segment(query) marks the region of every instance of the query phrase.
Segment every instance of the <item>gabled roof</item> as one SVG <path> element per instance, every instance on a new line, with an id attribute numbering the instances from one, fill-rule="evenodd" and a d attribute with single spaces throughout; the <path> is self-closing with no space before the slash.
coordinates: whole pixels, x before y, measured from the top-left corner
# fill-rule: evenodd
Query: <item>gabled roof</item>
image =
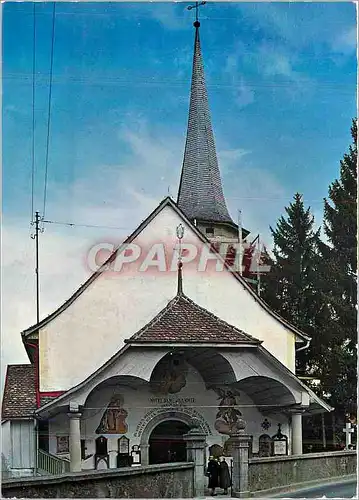
<path id="1" fill-rule="evenodd" d="M 36 408 L 35 366 L 31 364 L 22 364 L 20 365 L 8 365 L 7 370 L 3 397 L 2 406 L 2 418 L 3 420 L 15 418 L 28 418 L 33 416 Z"/>
<path id="2" fill-rule="evenodd" d="M 240 330 L 230 325 L 213 314 L 200 306 L 183 294 L 179 292 L 167 305 L 161 312 L 138 332 L 125 342 L 127 343 L 134 344 L 139 342 L 164 343 L 168 342 L 201 343 L 209 342 L 214 343 L 240 344 L 252 344 L 256 345 L 262 342 Z"/>
<path id="3" fill-rule="evenodd" d="M 192 220 L 233 223 L 228 211 L 223 191 L 221 177 L 217 157 L 208 101 L 200 43 L 199 30 L 199 21 L 194 23 L 195 29 L 195 37 L 189 112 L 184 158 L 178 196 L 178 205 L 185 214 Z"/>
<path id="4" fill-rule="evenodd" d="M 87 280 L 68 300 L 52 313 L 37 324 L 30 327 L 22 332 L 23 341 L 32 334 L 49 323 L 70 306 L 98 277 L 107 270 L 107 266 L 115 260 L 118 253 L 125 249 L 126 245 L 132 242 L 148 225 L 166 206 L 170 206 L 190 228 L 203 243 L 211 247 L 210 241 L 194 225 L 170 197 L 166 197 L 158 206 L 137 228 L 114 252 L 104 264 L 94 273 Z M 232 271 L 229 265 L 221 255 L 217 252 L 218 259 L 223 262 L 224 266 L 253 298 L 257 302 L 273 317 L 286 328 L 304 341 L 309 341 L 310 337 L 289 323 L 270 308 L 255 292 L 240 274 Z"/>

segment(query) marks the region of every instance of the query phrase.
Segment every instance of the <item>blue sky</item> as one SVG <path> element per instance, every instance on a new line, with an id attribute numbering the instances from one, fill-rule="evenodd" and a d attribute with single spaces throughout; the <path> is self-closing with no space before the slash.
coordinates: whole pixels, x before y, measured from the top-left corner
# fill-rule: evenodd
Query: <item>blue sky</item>
<path id="1" fill-rule="evenodd" d="M 187 119 L 193 44 L 193 15 L 183 3 L 82 3 L 57 3 L 56 8 L 46 218 L 50 220 L 118 227 L 116 231 L 49 224 L 41 238 L 43 314 L 47 314 L 70 294 L 86 276 L 83 261 L 84 252 L 95 240 L 119 240 L 135 228 L 168 192 L 176 196 L 182 160 Z M 274 224 L 296 192 L 301 192 L 320 223 L 323 199 L 330 183 L 338 175 L 340 159 L 349 146 L 351 120 L 356 114 L 356 5 L 348 3 L 209 3 L 201 9 L 201 39 L 213 125 L 228 205 L 233 216 L 241 208 L 245 226 L 269 240 L 268 227 Z M 31 199 L 33 3 L 3 3 L 3 151 L 4 271 L 4 320 L 9 338 L 34 321 L 33 282 L 33 243 L 29 236 Z M 35 208 L 42 211 L 43 201 L 52 17 L 52 3 L 37 3 L 36 7 Z M 8 341 L 6 362 L 23 360 L 21 346 L 11 347 Z"/>

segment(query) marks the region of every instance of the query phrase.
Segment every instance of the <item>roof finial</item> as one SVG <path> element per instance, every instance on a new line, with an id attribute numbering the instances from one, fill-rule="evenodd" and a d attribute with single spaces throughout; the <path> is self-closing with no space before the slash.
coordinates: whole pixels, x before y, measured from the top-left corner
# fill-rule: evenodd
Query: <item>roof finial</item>
<path id="1" fill-rule="evenodd" d="M 206 4 L 206 1 L 201 1 L 203 2 L 196 2 L 195 5 L 188 6 L 187 8 L 188 10 L 192 10 L 194 7 L 196 10 L 196 19 L 194 23 L 194 26 L 196 29 L 200 27 L 200 23 L 198 19 L 198 11 L 199 7 Z"/>
<path id="2" fill-rule="evenodd" d="M 184 233 L 184 226 L 181 224 L 179 224 L 176 229 L 177 236 L 179 241 L 178 243 L 179 247 L 178 268 L 178 280 L 177 295 L 183 295 L 182 272 L 182 268 L 183 266 L 182 259 L 182 252 L 181 241 L 183 237 Z"/>

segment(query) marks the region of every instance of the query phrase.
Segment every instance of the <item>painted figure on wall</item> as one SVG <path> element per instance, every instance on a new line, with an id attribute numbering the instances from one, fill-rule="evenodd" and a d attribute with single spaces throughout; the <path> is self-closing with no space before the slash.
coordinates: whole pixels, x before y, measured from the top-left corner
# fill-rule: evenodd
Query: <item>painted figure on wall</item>
<path id="1" fill-rule="evenodd" d="M 57 436 L 57 453 L 68 453 L 69 451 L 69 436 Z"/>
<path id="2" fill-rule="evenodd" d="M 107 408 L 102 417 L 99 425 L 95 432 L 98 434 L 125 434 L 128 430 L 128 426 L 126 420 L 128 413 L 123 407 L 123 397 L 120 395 L 116 395 L 112 397 L 112 398 Z"/>
<path id="3" fill-rule="evenodd" d="M 175 355 L 177 356 L 168 356 L 156 367 L 151 384 L 152 389 L 155 393 L 164 395 L 169 394 L 175 394 L 181 391 L 186 384 L 187 368 L 186 364 L 182 356 Z"/>
<path id="4" fill-rule="evenodd" d="M 241 418 L 242 414 L 237 407 L 237 400 L 240 395 L 233 390 L 217 388 L 215 390 L 219 396 L 220 403 L 218 409 L 214 426 L 217 431 L 222 434 L 230 435 L 245 428 L 245 421 Z"/>

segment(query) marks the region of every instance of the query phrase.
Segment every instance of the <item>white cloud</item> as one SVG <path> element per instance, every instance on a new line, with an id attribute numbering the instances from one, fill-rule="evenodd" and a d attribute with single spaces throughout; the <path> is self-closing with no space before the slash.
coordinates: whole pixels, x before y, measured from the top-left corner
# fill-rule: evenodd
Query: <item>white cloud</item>
<path id="1" fill-rule="evenodd" d="M 263 66 L 262 66 L 264 74 L 268 76 L 274 76 L 278 75 L 287 77 L 292 78 L 294 74 L 293 69 L 288 57 L 286 55 L 272 51 L 264 50 L 266 56 L 262 58 L 263 62 Z"/>
<path id="2" fill-rule="evenodd" d="M 334 51 L 344 54 L 349 54 L 355 52 L 357 47 L 357 27 L 353 26 L 345 30 L 336 36 L 332 44 L 332 47 Z"/>
<path id="3" fill-rule="evenodd" d="M 292 194 L 286 188 L 271 172 L 255 167 L 251 163 L 251 152 L 243 149 L 228 149 L 220 151 L 218 155 L 223 176 L 224 192 L 232 217 L 236 222 L 238 215 L 238 210 L 241 210 L 243 226 L 250 231 L 253 238 L 259 233 L 267 247 L 271 248 L 271 238 L 269 226 L 275 226 L 278 219 L 282 214 L 285 206 L 289 204 L 292 198 Z"/>
<path id="4" fill-rule="evenodd" d="M 297 56 L 292 52 L 288 52 L 283 46 L 278 47 L 267 43 L 263 43 L 257 52 L 253 54 L 253 59 L 257 61 L 257 66 L 259 73 L 266 77 L 282 77 L 296 86 L 291 85 L 285 87 L 289 93 L 296 92 L 299 90 L 302 91 L 307 88 L 312 81 L 309 77 L 302 72 L 300 72 L 295 69 L 295 65 L 297 62 Z"/>
<path id="5" fill-rule="evenodd" d="M 227 56 L 223 71 L 224 75 L 230 80 L 234 87 L 234 90 L 232 90 L 232 95 L 235 103 L 239 109 L 243 109 L 254 102 L 255 95 L 254 91 L 246 82 L 241 74 L 239 67 L 240 57 L 240 52 L 238 43 L 235 51 Z"/>
<path id="6" fill-rule="evenodd" d="M 235 102 L 240 110 L 246 107 L 254 102 L 255 94 L 251 87 L 245 83 L 243 78 L 241 78 L 237 88 L 234 93 L 235 95 Z"/>
<path id="7" fill-rule="evenodd" d="M 182 4 L 183 8 L 182 16 L 179 15 L 179 10 L 169 3 L 170 4 L 161 3 L 160 8 L 150 8 L 150 16 L 154 19 L 158 21 L 163 27 L 169 30 L 182 30 L 188 28 L 188 22 L 192 15 L 187 12 L 185 17 L 185 12 L 188 4 Z M 162 0 L 154 0 L 159 2 Z"/>
<path id="8" fill-rule="evenodd" d="M 304 47 L 326 45 L 330 45 L 333 40 L 333 34 L 337 33 L 346 22 L 341 19 L 349 19 L 350 28 L 346 30 L 348 31 L 350 40 L 353 40 L 353 31 L 356 30 L 355 6 L 353 1 L 352 19 L 349 18 L 348 3 L 340 2 L 317 3 L 313 2 L 302 3 L 298 2 L 286 3 L 288 2 L 267 2 L 245 3 L 238 2 L 237 7 L 248 20 L 253 22 L 258 27 L 263 28 L 272 39 L 279 38 L 293 51 L 297 51 Z"/>
<path id="9" fill-rule="evenodd" d="M 218 157 L 221 162 L 230 161 L 235 161 L 240 159 L 245 155 L 249 154 L 249 151 L 247 151 L 243 149 L 237 148 L 239 149 L 234 149 L 222 150 L 218 152 Z M 223 168 L 223 162 L 221 165 L 222 165 Z"/>

